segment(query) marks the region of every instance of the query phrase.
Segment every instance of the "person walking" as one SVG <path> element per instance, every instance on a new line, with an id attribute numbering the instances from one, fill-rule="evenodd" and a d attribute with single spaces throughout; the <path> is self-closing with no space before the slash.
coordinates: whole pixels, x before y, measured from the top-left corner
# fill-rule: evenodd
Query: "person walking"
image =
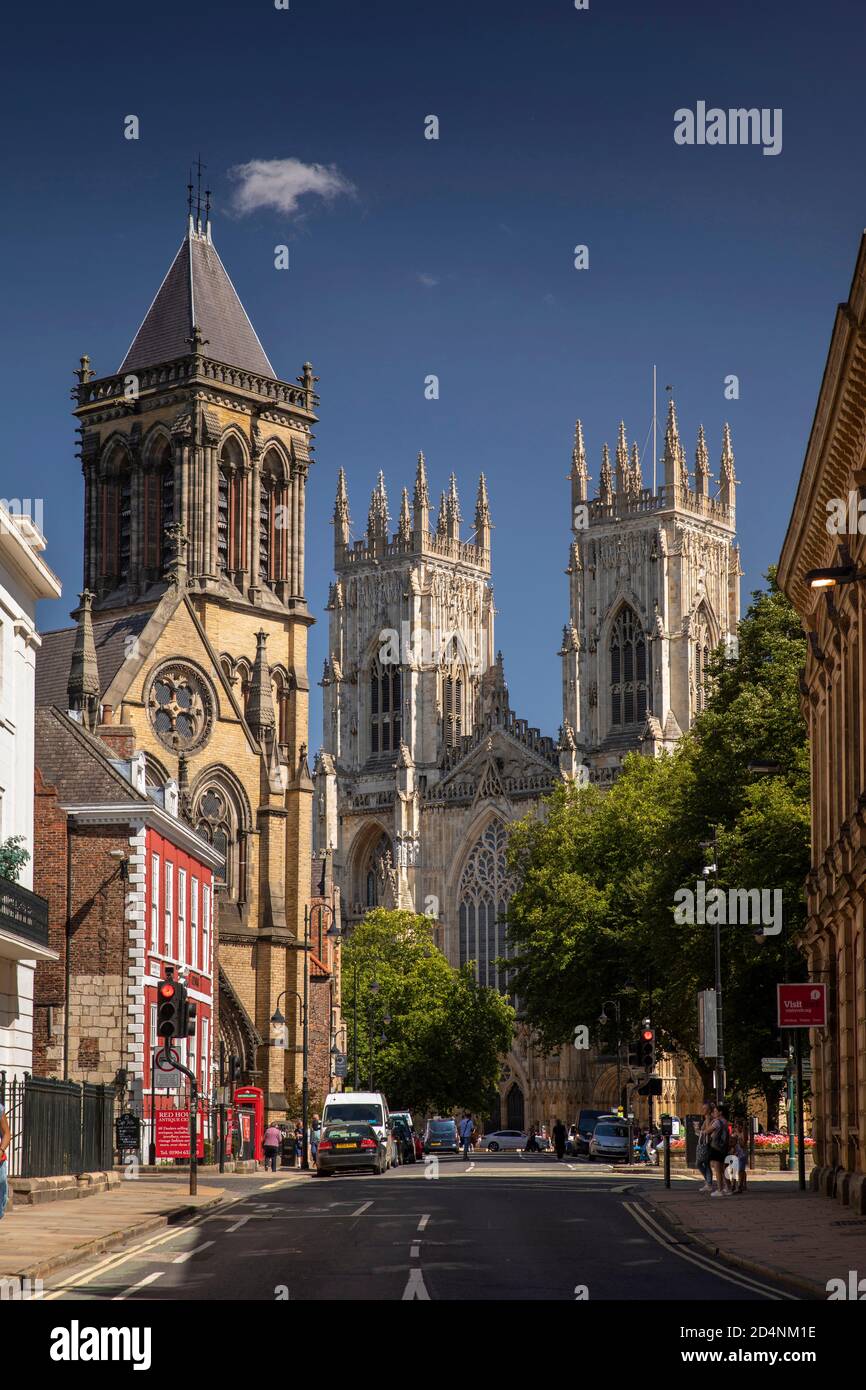
<path id="1" fill-rule="evenodd" d="M 535 1125 L 531 1125 L 528 1134 L 527 1141 L 524 1152 L 538 1152 L 539 1148 L 537 1140 L 537 1129 Z"/>
<path id="2" fill-rule="evenodd" d="M 459 1133 L 461 1141 L 464 1161 L 468 1161 L 472 1142 L 472 1138 L 474 1130 L 474 1124 L 470 1111 L 464 1110 L 462 1118 L 459 1125 Z"/>
<path id="3" fill-rule="evenodd" d="M 0 1219 L 4 1217 L 8 1196 L 8 1151 L 11 1141 L 11 1130 L 4 1105 L 0 1102 Z"/>
<path id="4" fill-rule="evenodd" d="M 711 1102 L 704 1102 L 701 1107 L 701 1121 L 698 1127 L 698 1139 L 696 1155 L 696 1165 L 704 1179 L 703 1185 L 697 1190 L 703 1193 L 711 1193 L 713 1189 L 712 1170 L 710 1166 L 708 1150 L 709 1146 L 709 1131 L 712 1112 L 714 1108 Z"/>
<path id="5" fill-rule="evenodd" d="M 713 1115 L 708 1134 L 708 1157 L 716 1182 L 716 1188 L 710 1193 L 711 1197 L 719 1197 L 730 1195 L 725 1179 L 725 1162 L 728 1153 L 730 1132 L 727 1119 L 720 1107 L 716 1106 L 713 1111 Z"/>
<path id="6" fill-rule="evenodd" d="M 265 1170 L 276 1172 L 277 1168 L 277 1160 L 280 1150 L 282 1139 L 281 1132 L 275 1121 L 272 1121 L 264 1131 L 263 1141 Z"/>
<path id="7" fill-rule="evenodd" d="M 304 1137 L 303 1127 L 300 1121 L 296 1121 L 294 1132 L 294 1146 L 295 1168 L 301 1168 L 303 1151 Z"/>
<path id="8" fill-rule="evenodd" d="M 557 1118 L 554 1124 L 552 1132 L 552 1138 L 554 1150 L 558 1161 L 562 1161 L 565 1155 L 567 1138 L 567 1133 L 566 1128 L 561 1119 Z"/>
<path id="9" fill-rule="evenodd" d="M 317 1156 L 318 1147 L 321 1134 L 321 1120 L 317 1113 L 312 1116 L 310 1135 L 310 1140 L 311 1160 L 315 1164 Z"/>

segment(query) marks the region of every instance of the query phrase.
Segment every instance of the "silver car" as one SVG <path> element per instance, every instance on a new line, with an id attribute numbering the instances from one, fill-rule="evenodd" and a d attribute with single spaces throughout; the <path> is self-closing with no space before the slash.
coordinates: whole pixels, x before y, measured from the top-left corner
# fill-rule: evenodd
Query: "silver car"
<path id="1" fill-rule="evenodd" d="M 627 1124 L 620 1121 L 600 1120 L 596 1125 L 589 1143 L 589 1160 L 626 1161 L 628 1157 L 629 1133 Z"/>

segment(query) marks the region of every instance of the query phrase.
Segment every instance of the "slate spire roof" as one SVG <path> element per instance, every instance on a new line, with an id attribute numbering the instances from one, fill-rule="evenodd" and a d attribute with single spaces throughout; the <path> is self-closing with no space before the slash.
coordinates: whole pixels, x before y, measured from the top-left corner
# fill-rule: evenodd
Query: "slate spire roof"
<path id="1" fill-rule="evenodd" d="M 211 239 L 209 222 L 204 230 L 190 218 L 186 235 L 117 372 L 121 373 L 155 365 L 189 355 L 195 327 L 207 344 L 202 351 L 211 359 L 261 375 L 276 378 L 276 374 L 263 348 Z"/>

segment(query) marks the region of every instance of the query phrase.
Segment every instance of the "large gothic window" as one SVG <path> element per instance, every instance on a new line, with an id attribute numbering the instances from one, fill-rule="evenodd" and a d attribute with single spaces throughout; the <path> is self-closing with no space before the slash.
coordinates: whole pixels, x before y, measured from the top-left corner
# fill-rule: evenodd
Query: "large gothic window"
<path id="1" fill-rule="evenodd" d="M 709 659 L 713 646 L 707 612 L 703 606 L 698 611 L 693 622 L 691 639 L 692 655 L 692 666 L 694 701 L 694 711 L 697 715 L 705 709 L 710 691 Z"/>
<path id="2" fill-rule="evenodd" d="M 231 436 L 225 442 L 220 451 L 218 482 L 218 514 L 217 519 L 218 541 L 218 559 L 221 570 L 233 574 L 246 568 L 246 503 L 247 477 L 243 452 L 237 439 Z"/>
<path id="3" fill-rule="evenodd" d="M 643 721 L 647 711 L 647 665 L 645 637 L 636 614 L 629 606 L 623 606 L 614 622 L 610 639 L 610 696 L 611 726 L 624 727 Z"/>
<path id="4" fill-rule="evenodd" d="M 393 664 L 382 664 L 377 657 L 370 669 L 370 750 L 373 755 L 398 750 L 402 735 L 402 674 L 400 668 Z"/>
<path id="5" fill-rule="evenodd" d="M 282 460 L 275 450 L 271 449 L 265 454 L 260 482 L 259 537 L 259 568 L 262 581 L 272 583 L 287 578 L 287 491 Z"/>
<path id="6" fill-rule="evenodd" d="M 126 577 L 129 569 L 130 555 L 130 520 L 131 512 L 129 460 L 125 451 L 119 444 L 108 459 L 100 485 L 99 496 L 100 550 L 101 555 L 100 574 L 102 578 L 116 582 Z"/>
<path id="7" fill-rule="evenodd" d="M 441 665 L 441 701 L 443 724 L 443 740 L 446 746 L 453 747 L 459 743 L 464 731 L 465 668 L 461 660 L 457 637 L 452 637 L 446 646 Z"/>
<path id="8" fill-rule="evenodd" d="M 392 867 L 392 855 L 391 842 L 387 834 L 383 832 L 365 857 L 362 869 L 363 906 L 367 911 L 386 904 L 386 891 L 388 875 Z"/>
<path id="9" fill-rule="evenodd" d="M 170 444 L 164 439 L 151 456 L 143 476 L 143 562 L 145 569 L 159 575 L 168 557 L 166 553 L 166 532 L 174 517 L 174 474 Z"/>
<path id="10" fill-rule="evenodd" d="M 193 822 L 198 832 L 225 860 L 224 868 L 214 872 L 215 884 L 223 888 L 231 900 L 242 903 L 247 899 L 247 861 L 246 857 L 247 839 L 244 817 L 238 797 L 224 775 L 217 775 L 208 778 L 196 794 L 193 815 Z"/>
<path id="11" fill-rule="evenodd" d="M 479 983 L 505 992 L 507 985 L 506 973 L 497 969 L 496 961 L 507 956 L 506 921 L 507 904 L 515 887 L 506 865 L 506 830 L 502 821 L 494 820 L 486 828 L 474 846 L 461 876 L 458 896 L 459 916 L 459 966 L 473 961 Z"/>

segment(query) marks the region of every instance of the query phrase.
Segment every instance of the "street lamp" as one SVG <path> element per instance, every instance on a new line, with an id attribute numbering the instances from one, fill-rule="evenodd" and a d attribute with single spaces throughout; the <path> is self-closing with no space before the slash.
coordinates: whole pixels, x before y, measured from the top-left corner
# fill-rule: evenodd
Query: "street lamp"
<path id="1" fill-rule="evenodd" d="M 714 929 L 716 1032 L 716 1100 L 720 1105 L 724 1099 L 725 1089 L 725 1077 L 721 967 L 721 939 L 719 913 L 715 912 Z M 717 832 L 714 827 L 712 840 L 701 842 L 701 849 L 712 851 L 712 863 L 705 866 L 702 872 L 705 879 L 713 875 L 717 886 L 718 875 Z"/>
<path id="2" fill-rule="evenodd" d="M 613 1009 L 616 1022 L 616 1050 L 617 1072 L 617 1104 L 622 1105 L 621 1067 L 622 1059 L 621 1014 L 621 1008 L 619 1000 L 604 1001 L 598 1021 L 603 1026 L 609 1022 L 606 1011 L 608 1007 Z"/>
<path id="3" fill-rule="evenodd" d="M 841 565 L 812 569 L 805 574 L 805 582 L 810 589 L 816 590 L 833 588 L 848 583 L 866 580 L 866 571 L 858 572 L 852 560 Z"/>

